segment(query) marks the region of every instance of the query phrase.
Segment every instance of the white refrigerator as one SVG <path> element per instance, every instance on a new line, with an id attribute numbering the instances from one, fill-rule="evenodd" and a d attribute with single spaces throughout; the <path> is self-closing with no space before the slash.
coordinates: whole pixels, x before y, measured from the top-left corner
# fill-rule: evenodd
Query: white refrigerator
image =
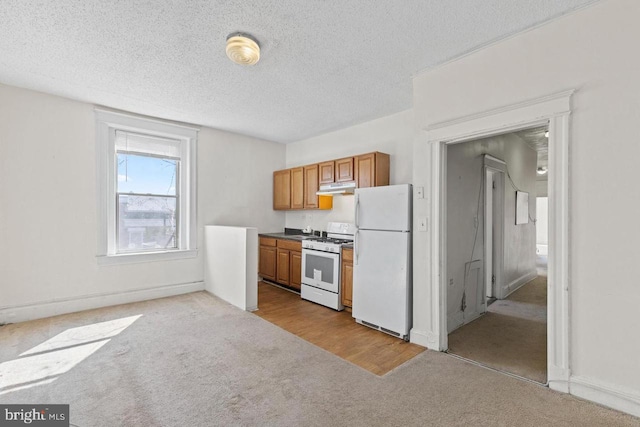
<path id="1" fill-rule="evenodd" d="M 353 286 L 352 314 L 357 322 L 408 341 L 412 321 L 411 246 L 412 186 L 407 184 L 355 189 L 355 221 L 356 229 L 354 245 Z"/>

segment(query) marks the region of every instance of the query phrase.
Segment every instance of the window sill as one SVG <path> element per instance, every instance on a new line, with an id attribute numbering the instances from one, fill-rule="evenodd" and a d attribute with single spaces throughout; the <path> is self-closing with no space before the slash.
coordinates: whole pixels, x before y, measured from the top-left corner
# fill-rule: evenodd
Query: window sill
<path id="1" fill-rule="evenodd" d="M 158 252 L 148 253 L 135 253 L 111 255 L 98 255 L 96 258 L 98 265 L 111 265 L 128 264 L 175 260 L 194 258 L 198 256 L 198 251 L 194 249 L 192 250 L 178 250 Z"/>

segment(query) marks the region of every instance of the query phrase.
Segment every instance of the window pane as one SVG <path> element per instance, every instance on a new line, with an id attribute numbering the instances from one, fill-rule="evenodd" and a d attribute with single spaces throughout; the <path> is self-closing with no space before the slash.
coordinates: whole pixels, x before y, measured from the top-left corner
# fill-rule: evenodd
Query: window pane
<path id="1" fill-rule="evenodd" d="M 176 195 L 176 175 L 178 164 L 178 160 L 123 153 L 117 153 L 117 160 L 118 167 L 117 192 L 122 193 L 159 194 L 160 195 Z"/>
<path id="2" fill-rule="evenodd" d="M 120 194 L 117 198 L 118 220 L 118 252 L 140 251 L 177 248 L 176 227 L 176 197 L 140 196 L 124 195 Z"/>

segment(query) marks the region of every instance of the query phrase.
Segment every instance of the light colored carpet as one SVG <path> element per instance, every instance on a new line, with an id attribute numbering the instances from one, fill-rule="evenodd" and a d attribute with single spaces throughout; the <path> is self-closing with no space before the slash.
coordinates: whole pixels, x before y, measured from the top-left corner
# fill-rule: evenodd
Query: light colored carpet
<path id="1" fill-rule="evenodd" d="M 369 426 L 409 425 L 422 426 L 538 426 L 542 425 L 569 426 L 588 425 L 639 426 L 640 420 L 560 393 L 471 365 L 441 353 L 426 351 L 383 377 L 376 376 L 305 341 L 250 313 L 244 312 L 204 292 L 78 313 L 1 327 L 0 332 L 0 397 L 1 403 L 71 403 L 71 422 L 79 426 L 227 426 L 232 425 L 325 426 L 336 425 Z M 86 346 L 100 343 L 101 347 L 69 369 L 52 361 L 60 355 L 70 356 Z M 17 390 L 20 385 L 38 384 L 38 375 L 46 375 L 51 382 Z M 30 371 L 29 383 L 12 383 L 16 376 Z M 47 345 L 35 349 L 32 355 L 19 355 L 47 341 Z M 23 363 L 21 372 L 12 371 L 16 363 Z M 41 365 L 38 358 L 45 356 L 49 362 Z"/>
<path id="2" fill-rule="evenodd" d="M 498 370 L 511 373 L 544 384 L 547 380 L 547 283 L 546 276 L 538 276 L 505 299 L 496 301 L 488 307 L 488 312 L 478 319 L 452 332 L 449 336 L 449 352 L 480 363 Z"/>

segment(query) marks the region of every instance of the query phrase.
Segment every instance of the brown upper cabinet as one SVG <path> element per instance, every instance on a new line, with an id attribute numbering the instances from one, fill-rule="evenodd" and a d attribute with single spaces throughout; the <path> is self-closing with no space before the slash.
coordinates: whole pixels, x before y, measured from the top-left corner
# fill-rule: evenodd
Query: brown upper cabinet
<path id="1" fill-rule="evenodd" d="M 305 168 L 301 167 L 291 169 L 291 209 L 303 209 L 304 207 L 305 196 L 304 193 L 304 169 Z"/>
<path id="2" fill-rule="evenodd" d="M 319 187 L 319 168 L 318 164 L 303 167 L 304 169 L 304 209 L 313 209 L 318 208 L 318 197 L 316 193 Z"/>
<path id="3" fill-rule="evenodd" d="M 329 195 L 320 196 L 316 194 L 321 184 L 328 184 L 355 181 L 358 188 L 389 185 L 389 154 L 374 152 L 366 154 L 278 171 L 273 173 L 273 210 L 312 209 L 331 209 L 333 205 L 333 197 Z"/>
<path id="4" fill-rule="evenodd" d="M 274 210 L 278 210 L 291 209 L 291 170 L 282 170 L 274 172 L 273 193 L 273 206 Z"/>
<path id="5" fill-rule="evenodd" d="M 329 184 L 335 182 L 335 178 L 334 171 L 335 162 L 333 161 L 319 163 L 319 184 Z"/>
<path id="6" fill-rule="evenodd" d="M 354 181 L 354 157 L 350 157 L 348 158 L 340 159 L 335 161 L 335 182 L 345 182 Z"/>
<path id="7" fill-rule="evenodd" d="M 360 188 L 389 185 L 389 169 L 390 163 L 388 154 L 377 152 L 361 155 L 355 157 L 355 166 L 356 184 L 357 188 Z"/>

